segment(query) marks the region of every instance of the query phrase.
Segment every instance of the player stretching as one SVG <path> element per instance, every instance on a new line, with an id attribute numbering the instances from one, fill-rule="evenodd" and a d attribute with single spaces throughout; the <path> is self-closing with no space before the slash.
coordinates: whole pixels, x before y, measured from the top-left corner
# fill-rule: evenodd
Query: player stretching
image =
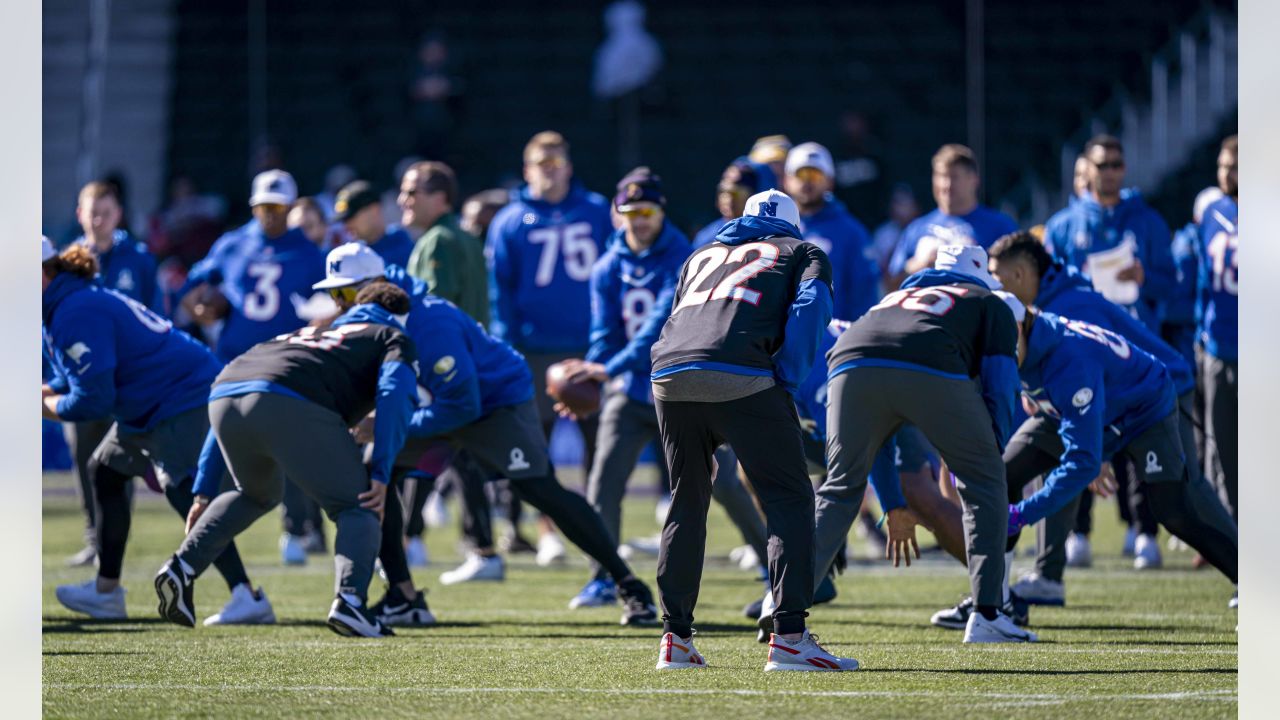
<path id="1" fill-rule="evenodd" d="M 783 670 L 837 671 L 857 669 L 857 660 L 836 657 L 824 650 L 804 626 L 813 591 L 813 491 L 808 479 L 800 428 L 791 393 L 806 379 L 832 312 L 831 266 L 823 250 L 801 238 L 798 208 L 790 197 L 774 189 L 749 197 L 743 217 L 724 225 L 714 242 L 695 251 L 682 270 L 671 315 L 653 349 L 653 389 L 660 431 L 673 484 L 672 504 L 662 533 L 658 577 L 664 624 L 657 669 L 704 667 L 705 661 L 692 644 L 694 616 L 702 572 L 716 447 L 726 441 L 736 452 L 765 512 L 769 537 L 768 571 L 777 605 L 766 671 Z"/>

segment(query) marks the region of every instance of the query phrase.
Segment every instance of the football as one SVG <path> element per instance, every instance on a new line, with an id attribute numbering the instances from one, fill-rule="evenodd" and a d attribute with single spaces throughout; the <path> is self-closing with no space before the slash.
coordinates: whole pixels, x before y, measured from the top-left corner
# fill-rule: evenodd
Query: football
<path id="1" fill-rule="evenodd" d="M 590 415 L 599 409 L 601 396 L 601 385 L 594 381 L 571 382 L 567 380 L 577 360 L 566 360 L 551 365 L 546 372 L 546 382 L 547 394 L 556 401 L 562 403 L 579 417 Z"/>

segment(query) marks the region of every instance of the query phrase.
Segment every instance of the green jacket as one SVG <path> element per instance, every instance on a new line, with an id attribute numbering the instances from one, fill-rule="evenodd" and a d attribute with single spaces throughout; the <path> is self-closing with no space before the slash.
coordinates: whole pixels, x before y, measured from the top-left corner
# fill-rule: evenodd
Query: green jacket
<path id="1" fill-rule="evenodd" d="M 488 327 L 490 316 L 488 285 L 488 271 L 485 258 L 483 241 L 461 229 L 456 214 L 449 213 L 443 216 L 418 239 L 409 260 L 407 270 L 409 274 L 424 281 L 432 294 L 450 301 L 483 326 Z"/>

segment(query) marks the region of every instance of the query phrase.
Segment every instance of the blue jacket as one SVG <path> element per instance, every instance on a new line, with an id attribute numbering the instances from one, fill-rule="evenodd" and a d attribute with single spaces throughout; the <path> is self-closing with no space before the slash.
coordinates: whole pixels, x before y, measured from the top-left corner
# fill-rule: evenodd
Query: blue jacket
<path id="1" fill-rule="evenodd" d="M 1124 242 L 1130 242 L 1135 246 L 1134 254 L 1144 267 L 1145 280 L 1134 308 L 1142 322 L 1157 333 L 1167 303 L 1175 296 L 1176 273 L 1170 248 L 1170 230 L 1160 215 L 1148 206 L 1136 190 L 1122 191 L 1119 205 L 1105 209 L 1090 195 L 1073 200 L 1068 206 L 1051 217 L 1045 227 L 1045 244 L 1054 256 L 1087 275 L 1087 259 L 1089 254 L 1112 249 Z"/>
<path id="2" fill-rule="evenodd" d="M 1206 209 L 1200 229 L 1200 267 L 1198 285 L 1197 313 L 1200 341 L 1211 356 L 1236 363 L 1238 357 L 1238 206 L 1236 200 L 1225 196 Z"/>
<path id="3" fill-rule="evenodd" d="M 1170 324 L 1194 326 L 1196 321 L 1196 308 L 1199 267 L 1199 227 L 1193 223 L 1189 223 L 1174 234 L 1171 251 L 1176 273 L 1176 284 L 1171 298 L 1165 307 L 1164 322 Z"/>
<path id="4" fill-rule="evenodd" d="M 297 329 L 306 323 L 297 316 L 297 309 L 314 294 L 311 285 L 325 278 L 324 253 L 296 227 L 275 239 L 265 239 L 257 223 L 253 222 L 226 234 L 215 243 L 207 257 L 192 267 L 183 293 L 204 281 L 218 286 L 229 302 L 230 311 L 217 342 L 216 353 L 225 362 L 230 361 L 256 344 Z"/>
<path id="5" fill-rule="evenodd" d="M 102 285 L 134 299 L 157 312 L 163 307 L 157 281 L 157 263 L 143 242 L 137 240 L 124 230 L 117 230 L 114 235 L 112 248 L 105 253 L 96 255 L 99 265 L 99 280 Z M 93 242 L 81 236 L 77 242 L 94 252 Z"/>
<path id="6" fill-rule="evenodd" d="M 410 256 L 415 246 L 415 242 L 404 229 L 398 226 L 393 226 L 388 228 L 385 234 L 379 239 L 368 246 L 379 254 L 388 265 L 393 264 L 402 267 L 407 267 Z"/>
<path id="7" fill-rule="evenodd" d="M 1027 525 L 1056 513 L 1098 476 L 1104 458 L 1109 458 L 1175 410 L 1175 390 L 1163 363 L 1108 329 L 1044 312 L 1035 319 L 1028 339 L 1026 355 L 1019 371 L 1024 393 L 1038 405 L 1041 411 L 1059 420 L 1059 432 L 1065 449 L 1058 467 L 1046 477 L 1043 488 L 1017 505 Z"/>
<path id="8" fill-rule="evenodd" d="M 839 200 L 828 194 L 824 206 L 814 215 L 801 215 L 804 239 L 820 247 L 829 257 L 832 267 L 833 313 L 840 318 L 854 321 L 879 301 L 881 276 L 868 230 L 847 209 Z"/>
<path id="9" fill-rule="evenodd" d="M 427 284 L 421 280 L 408 274 L 403 265 L 393 264 L 388 262 L 385 267 L 384 278 L 404 291 L 414 303 L 425 298 L 429 293 Z"/>
<path id="10" fill-rule="evenodd" d="M 985 249 L 990 247 L 999 238 L 1017 230 L 1017 225 L 1013 219 L 1003 213 L 979 204 L 975 209 L 964 215 L 949 215 L 937 209 L 911 222 L 902 232 L 895 245 L 888 267 L 889 274 L 895 276 L 905 272 L 906 263 L 914 256 L 921 240 L 928 238 L 940 245 L 951 244 L 977 245 Z"/>
<path id="11" fill-rule="evenodd" d="M 691 243 L 691 248 L 696 249 L 715 241 L 716 236 L 719 232 L 729 220 L 721 217 L 710 222 L 697 232 Z"/>
<path id="12" fill-rule="evenodd" d="M 518 198 L 498 212 L 488 230 L 487 248 L 491 273 L 490 292 L 493 317 L 491 328 L 494 336 L 528 352 L 586 352 L 590 330 L 589 282 L 593 265 L 605 249 L 605 240 L 613 233 L 608 200 L 575 182 L 566 197 L 556 205 L 530 197 L 527 187 L 519 191 Z"/>
<path id="13" fill-rule="evenodd" d="M 617 230 L 610 240 L 609 248 L 593 268 L 591 280 L 591 344 L 585 359 L 603 364 L 611 379 L 610 386 L 621 390 L 631 399 L 653 405 L 651 380 L 651 350 L 670 314 L 682 266 L 691 251 L 688 239 L 668 220 L 653 245 L 637 256 L 627 244 L 624 230 Z"/>
<path id="14" fill-rule="evenodd" d="M 49 385 L 63 397 L 57 402 L 57 414 L 66 421 L 116 420 L 123 431 L 149 431 L 159 422 L 206 403 L 210 385 L 222 367 L 207 348 L 135 300 L 64 272 L 56 277 L 42 295 L 43 335 L 44 352 L 53 370 Z"/>
<path id="15" fill-rule="evenodd" d="M 1040 279 L 1040 290 L 1034 304 L 1041 309 L 1062 316 L 1096 325 L 1116 333 L 1133 345 L 1153 356 L 1167 367 L 1178 396 L 1194 390 L 1195 378 L 1192 368 L 1180 352 L 1168 344 L 1122 308 L 1093 290 L 1090 282 L 1074 268 L 1068 267 L 1059 262 Z"/>
<path id="16" fill-rule="evenodd" d="M 438 436 L 472 423 L 499 408 L 529 401 L 533 396 L 532 376 L 524 358 L 507 344 L 487 334 L 479 324 L 447 300 L 428 295 L 413 304 L 406 323 L 406 330 L 417 346 L 420 369 L 419 409 L 414 413 L 408 431 L 414 437 Z"/>

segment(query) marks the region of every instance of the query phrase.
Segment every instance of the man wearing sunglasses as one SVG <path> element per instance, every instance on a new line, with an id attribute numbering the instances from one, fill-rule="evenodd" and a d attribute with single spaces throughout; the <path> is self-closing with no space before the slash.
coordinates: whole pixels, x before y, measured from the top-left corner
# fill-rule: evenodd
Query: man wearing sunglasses
<path id="1" fill-rule="evenodd" d="M 1136 188 L 1123 188 L 1126 168 L 1123 147 L 1117 138 L 1107 135 L 1098 135 L 1086 142 L 1083 153 L 1087 166 L 1088 194 L 1057 213 L 1046 223 L 1045 244 L 1056 258 L 1088 275 L 1090 256 L 1126 244 L 1133 248 L 1134 263 L 1116 276 L 1119 281 L 1136 283 L 1139 287 L 1138 300 L 1127 307 L 1152 330 L 1158 333 L 1165 303 L 1173 299 L 1176 288 L 1176 269 L 1172 259 L 1170 230 L 1158 213 L 1147 205 Z"/>
<path id="2" fill-rule="evenodd" d="M 876 303 L 880 296 L 880 275 L 868 231 L 831 192 L 835 169 L 830 152 L 819 143 L 807 142 L 793 147 L 788 154 L 785 167 L 784 189 L 795 201 L 800 211 L 801 228 L 805 239 L 821 248 L 830 258 L 834 299 L 834 316 L 854 321 Z"/>

